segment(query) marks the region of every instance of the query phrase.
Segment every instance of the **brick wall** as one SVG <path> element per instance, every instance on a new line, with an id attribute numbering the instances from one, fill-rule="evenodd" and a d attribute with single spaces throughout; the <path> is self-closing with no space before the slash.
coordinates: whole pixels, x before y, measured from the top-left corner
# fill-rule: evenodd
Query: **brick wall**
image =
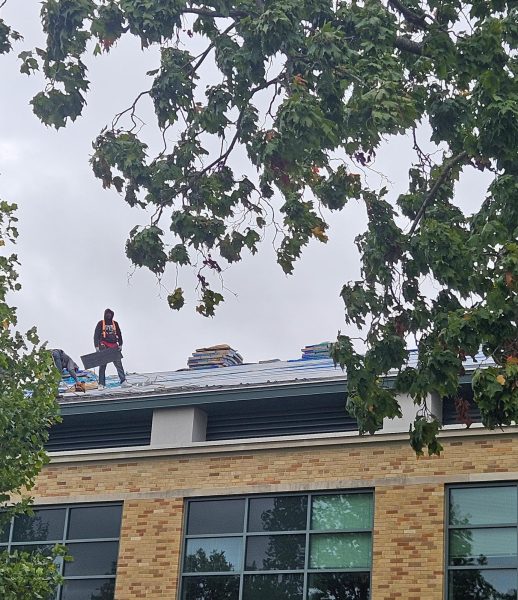
<path id="1" fill-rule="evenodd" d="M 406 440 L 386 441 L 372 439 L 367 443 L 355 440 L 302 447 L 270 448 L 260 444 L 248 451 L 231 451 L 231 445 L 198 455 L 187 450 L 179 454 L 123 459 L 120 452 L 115 460 L 106 456 L 83 462 L 68 462 L 63 458 L 47 466 L 39 478 L 34 493 L 36 503 L 123 500 L 124 506 L 116 594 L 116 600 L 175 600 L 178 581 L 184 498 L 225 494 L 365 488 L 375 489 L 375 509 L 372 592 L 372 600 L 389 600 L 403 598 L 407 600 L 443 600 L 444 510 L 444 487 L 449 482 L 518 479 L 518 436 L 513 434 L 490 435 L 481 433 L 444 440 L 445 451 L 441 457 L 415 457 Z"/>

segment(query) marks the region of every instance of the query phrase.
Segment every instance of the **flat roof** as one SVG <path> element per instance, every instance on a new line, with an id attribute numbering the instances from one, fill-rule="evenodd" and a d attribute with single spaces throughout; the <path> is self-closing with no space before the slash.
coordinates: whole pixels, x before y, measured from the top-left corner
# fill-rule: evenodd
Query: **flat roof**
<path id="1" fill-rule="evenodd" d="M 141 374 L 127 373 L 127 379 L 132 387 L 120 387 L 118 379 L 115 375 L 107 377 L 107 386 L 104 390 L 94 389 L 85 393 L 69 392 L 59 399 L 62 414 L 76 414 L 80 413 L 203 404 L 210 402 L 229 402 L 235 400 L 246 400 L 337 392 L 346 390 L 347 377 L 340 367 L 335 367 L 331 359 L 276 361 L 206 369 L 188 369 Z M 479 354 L 475 361 L 470 358 L 463 363 L 467 376 L 459 378 L 461 383 L 469 383 L 473 371 L 480 366 L 490 364 L 485 356 Z M 416 365 L 417 352 L 410 352 L 409 366 Z M 396 372 L 387 374 L 387 383 L 394 379 Z"/>

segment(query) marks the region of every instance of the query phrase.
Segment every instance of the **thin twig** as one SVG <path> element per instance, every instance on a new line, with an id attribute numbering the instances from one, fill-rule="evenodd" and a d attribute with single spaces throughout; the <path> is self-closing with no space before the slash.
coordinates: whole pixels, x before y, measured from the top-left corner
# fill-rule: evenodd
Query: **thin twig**
<path id="1" fill-rule="evenodd" d="M 274 118 L 274 117 L 272 113 L 273 107 L 273 105 L 278 95 L 278 84 L 276 81 L 275 86 L 275 90 L 267 111 L 267 115 L 269 115 L 273 120 Z"/>
<path id="2" fill-rule="evenodd" d="M 444 183 L 448 177 L 451 171 L 456 165 L 464 160 L 469 155 L 464 151 L 459 154 L 446 163 L 442 172 L 424 199 L 422 204 L 413 222 L 408 235 L 411 236 L 414 232 L 422 217 L 427 207 L 435 198 L 440 188 Z"/>
<path id="3" fill-rule="evenodd" d="M 135 114 L 136 105 L 142 97 L 151 93 L 151 90 L 147 90 L 138 94 L 131 106 L 116 115 L 115 116 L 112 122 L 112 129 L 115 129 L 119 121 L 125 113 L 131 112 L 132 120 Z M 135 123 L 134 124 L 136 127 Z"/>

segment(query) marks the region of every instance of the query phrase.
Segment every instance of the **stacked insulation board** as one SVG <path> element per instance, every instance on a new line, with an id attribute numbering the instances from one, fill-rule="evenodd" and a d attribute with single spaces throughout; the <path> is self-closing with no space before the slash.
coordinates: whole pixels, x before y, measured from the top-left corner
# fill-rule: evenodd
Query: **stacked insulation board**
<path id="1" fill-rule="evenodd" d="M 188 365 L 189 369 L 201 369 L 225 367 L 234 366 L 243 364 L 243 360 L 240 354 L 229 346 L 225 344 L 215 346 L 197 349 L 188 360 Z"/>
<path id="2" fill-rule="evenodd" d="M 306 347 L 301 350 L 302 354 L 302 360 L 327 359 L 331 358 L 329 354 L 331 343 L 329 342 L 323 342 L 318 344 L 304 346 Z"/>

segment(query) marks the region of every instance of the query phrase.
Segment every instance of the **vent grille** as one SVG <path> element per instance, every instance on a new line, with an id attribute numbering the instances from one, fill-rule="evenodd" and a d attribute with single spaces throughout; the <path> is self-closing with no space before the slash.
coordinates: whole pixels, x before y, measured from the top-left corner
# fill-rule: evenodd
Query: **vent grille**
<path id="1" fill-rule="evenodd" d="M 322 402 L 319 396 L 302 406 L 288 406 L 284 405 L 266 410 L 261 408 L 237 407 L 231 412 L 223 412 L 215 414 L 209 414 L 207 429 L 207 440 L 212 441 L 243 438 L 262 437 L 354 431 L 358 429 L 356 420 L 346 414 L 344 404 L 344 394 L 339 394 L 334 400 Z"/>
<path id="2" fill-rule="evenodd" d="M 474 423 L 480 423 L 481 419 L 480 410 L 473 400 L 473 393 L 471 385 L 464 385 L 459 388 L 459 396 L 468 403 L 467 412 L 470 420 Z M 455 399 L 451 397 L 443 398 L 442 413 L 442 419 L 443 425 L 459 425 L 463 424 L 459 419 L 455 405 Z"/>
<path id="3" fill-rule="evenodd" d="M 49 451 L 63 451 L 137 446 L 150 444 L 152 419 L 152 411 L 130 411 L 115 413 L 103 413 L 80 415 L 69 415 L 64 417 L 62 423 L 57 424 L 51 428 L 49 438 L 45 448 Z"/>

